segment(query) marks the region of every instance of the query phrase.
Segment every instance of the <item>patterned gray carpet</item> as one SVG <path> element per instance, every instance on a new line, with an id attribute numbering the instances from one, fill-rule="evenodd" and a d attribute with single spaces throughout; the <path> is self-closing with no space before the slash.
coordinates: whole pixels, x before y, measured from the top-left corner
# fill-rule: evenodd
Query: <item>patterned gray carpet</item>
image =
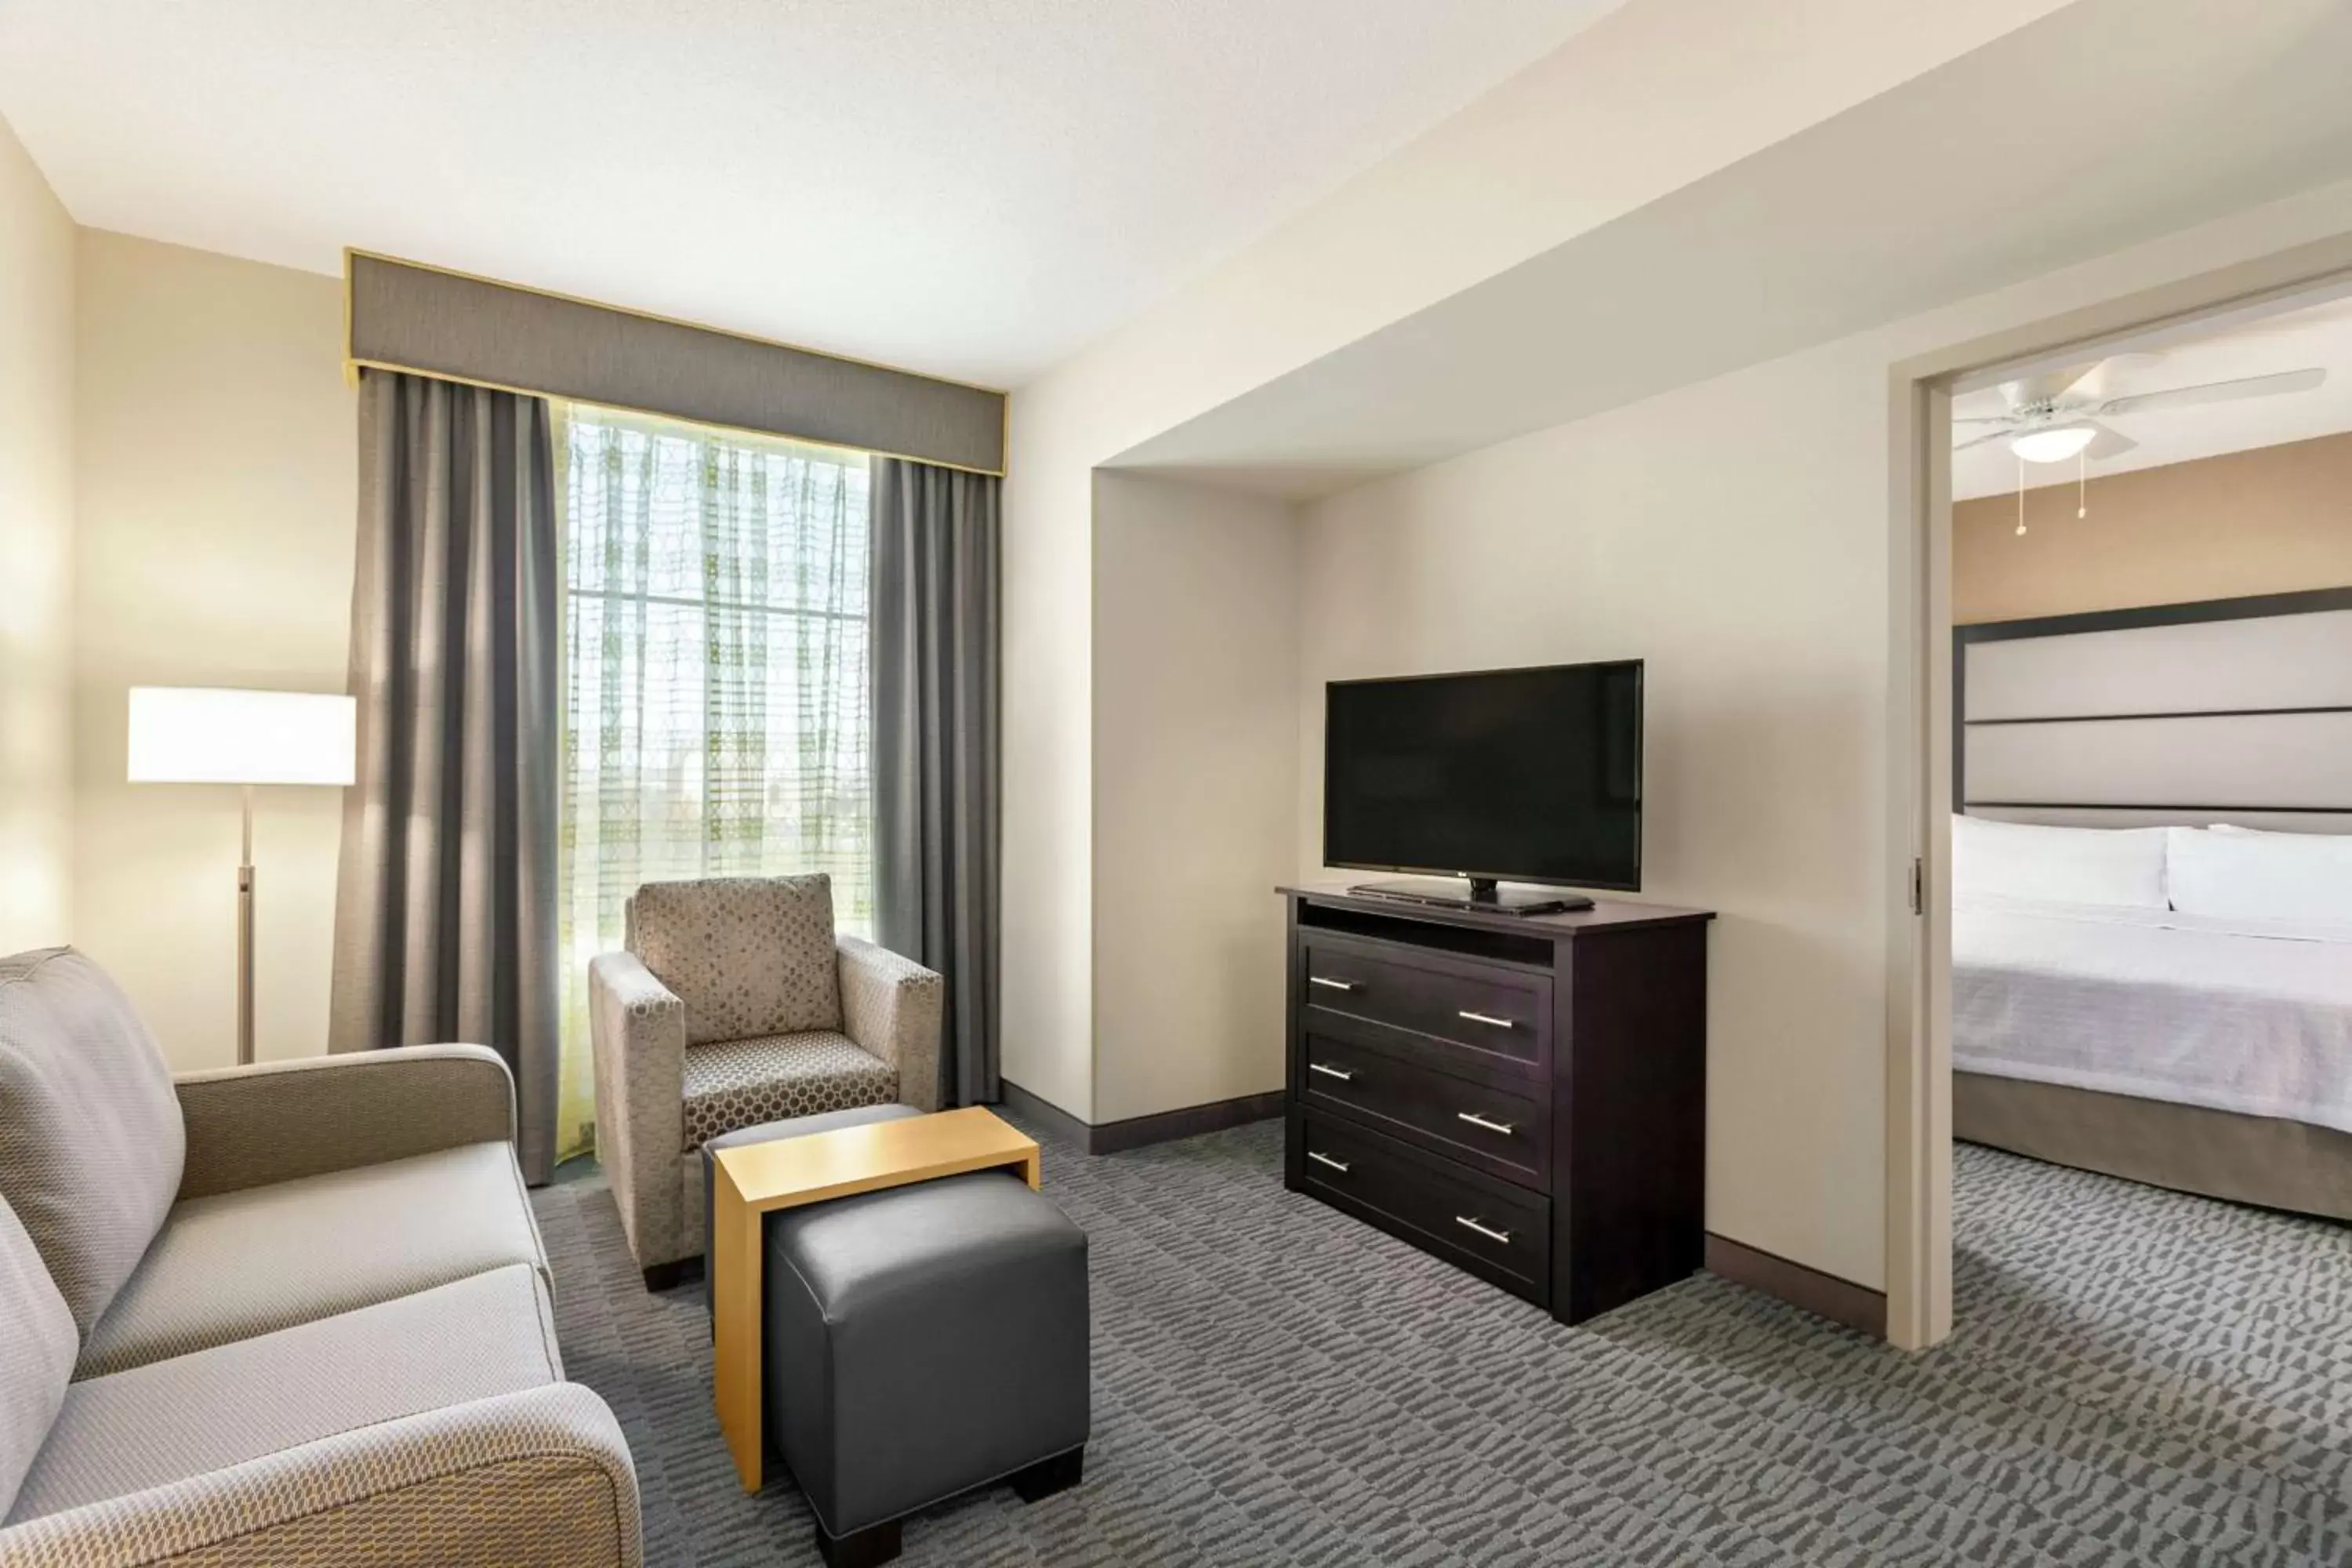
<path id="1" fill-rule="evenodd" d="M 1262 1125 L 1102 1159 L 1048 1143 L 1045 1187 L 1093 1238 L 1095 1421 L 1085 1486 L 1028 1508 L 1000 1488 L 909 1521 L 904 1562 L 920 1564 L 2341 1564 L 2352 1561 L 2352 1229 L 2188 1198 L 1963 1146 L 1958 1157 L 1958 1332 L 1936 1352 L 1908 1357 L 1705 1275 L 1576 1331 L 1279 1185 L 1277 1124 Z M 608 1194 L 592 1178 L 537 1194 L 557 1277 L 559 1330 L 568 1371 L 613 1404 L 638 1459 L 652 1563 L 814 1563 L 806 1509 L 786 1484 L 751 1500 L 739 1491 L 710 1412 L 707 1330 L 697 1286 L 653 1298 L 637 1284 Z"/>

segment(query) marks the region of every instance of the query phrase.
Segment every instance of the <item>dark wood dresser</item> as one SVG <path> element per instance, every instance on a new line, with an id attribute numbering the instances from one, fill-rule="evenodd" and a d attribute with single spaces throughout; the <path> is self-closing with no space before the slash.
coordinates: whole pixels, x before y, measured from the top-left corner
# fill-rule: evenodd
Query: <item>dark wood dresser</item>
<path id="1" fill-rule="evenodd" d="M 1359 898 L 1339 887 L 1289 888 L 1286 1183 L 1577 1323 L 1699 1269 L 1704 1233 L 1706 912 L 1610 900 L 1580 912 L 1528 918 Z"/>

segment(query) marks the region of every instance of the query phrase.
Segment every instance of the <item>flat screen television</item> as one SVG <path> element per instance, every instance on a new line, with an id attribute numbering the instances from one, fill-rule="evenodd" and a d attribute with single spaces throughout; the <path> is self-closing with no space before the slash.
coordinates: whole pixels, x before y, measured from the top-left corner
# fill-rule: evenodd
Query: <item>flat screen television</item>
<path id="1" fill-rule="evenodd" d="M 1631 890 L 1641 886 L 1643 665 L 1637 660 L 1329 683 L 1326 688 L 1324 863 L 1338 868 L 1439 874 L 1469 880 L 1466 894 L 1444 884 L 1366 884 L 1359 892 L 1532 912 L 1589 905 L 1590 900 L 1518 895 L 1497 889 L 1500 881 Z"/>

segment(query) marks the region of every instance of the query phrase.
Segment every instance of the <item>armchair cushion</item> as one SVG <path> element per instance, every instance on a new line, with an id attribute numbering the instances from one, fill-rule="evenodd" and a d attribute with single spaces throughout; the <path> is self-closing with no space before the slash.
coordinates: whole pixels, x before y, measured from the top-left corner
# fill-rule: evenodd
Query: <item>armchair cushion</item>
<path id="1" fill-rule="evenodd" d="M 172 1208 L 183 1172 L 184 1136 L 180 1108 L 161 1051 L 121 991 L 95 963 L 71 948 L 55 948 L 0 958 L 0 1186 L 85 1336 L 129 1279 Z"/>
<path id="2" fill-rule="evenodd" d="M 685 1052 L 683 1153 L 690 1152 L 710 1139 L 743 1127 L 850 1108 L 889 1103 L 896 1098 L 899 1076 L 890 1067 L 836 1032 L 814 1031 L 688 1047 Z"/>
<path id="3" fill-rule="evenodd" d="M 0 1520 L 6 1516 L 64 1402 L 79 1346 L 79 1336 L 69 1310 L 28 1237 L 4 1199 L 0 1197 Z"/>
<path id="4" fill-rule="evenodd" d="M 189 1200 L 176 1206 L 147 1258 L 83 1345 L 78 1376 L 96 1376 L 269 1332 L 518 1263 L 546 1272 L 544 1257 L 511 1146 L 500 1142 L 474 1144 L 376 1165 Z"/>
<path id="5" fill-rule="evenodd" d="M 532 1268 L 516 1266 L 281 1331 L 75 1384 L 11 1517 L 19 1521 L 201 1475 L 358 1427 L 559 1382 L 562 1377 L 545 1283 Z"/>
<path id="6" fill-rule="evenodd" d="M 630 908 L 630 948 L 662 984 L 683 1002 L 688 1045 L 840 1028 L 841 1021 L 829 875 L 819 873 L 801 877 L 716 879 L 646 884 L 639 889 Z"/>
<path id="7" fill-rule="evenodd" d="M 513 1081 L 498 1053 L 477 1044 L 413 1046 L 178 1075 L 174 1083 L 186 1130 L 187 1153 L 178 1196 L 183 1200 L 404 1158 L 467 1144 L 513 1139 Z"/>

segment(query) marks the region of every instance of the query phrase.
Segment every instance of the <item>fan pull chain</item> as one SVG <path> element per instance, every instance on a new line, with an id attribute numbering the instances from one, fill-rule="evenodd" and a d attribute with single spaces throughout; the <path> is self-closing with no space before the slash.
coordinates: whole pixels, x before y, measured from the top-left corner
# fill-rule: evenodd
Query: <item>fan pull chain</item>
<path id="1" fill-rule="evenodd" d="M 2025 515 L 2025 463 L 2021 457 L 2018 461 L 2018 514 L 2015 534 L 2022 538 L 2027 532 Z"/>
<path id="2" fill-rule="evenodd" d="M 2087 519 L 2087 447 L 2078 454 L 2078 520 Z"/>

